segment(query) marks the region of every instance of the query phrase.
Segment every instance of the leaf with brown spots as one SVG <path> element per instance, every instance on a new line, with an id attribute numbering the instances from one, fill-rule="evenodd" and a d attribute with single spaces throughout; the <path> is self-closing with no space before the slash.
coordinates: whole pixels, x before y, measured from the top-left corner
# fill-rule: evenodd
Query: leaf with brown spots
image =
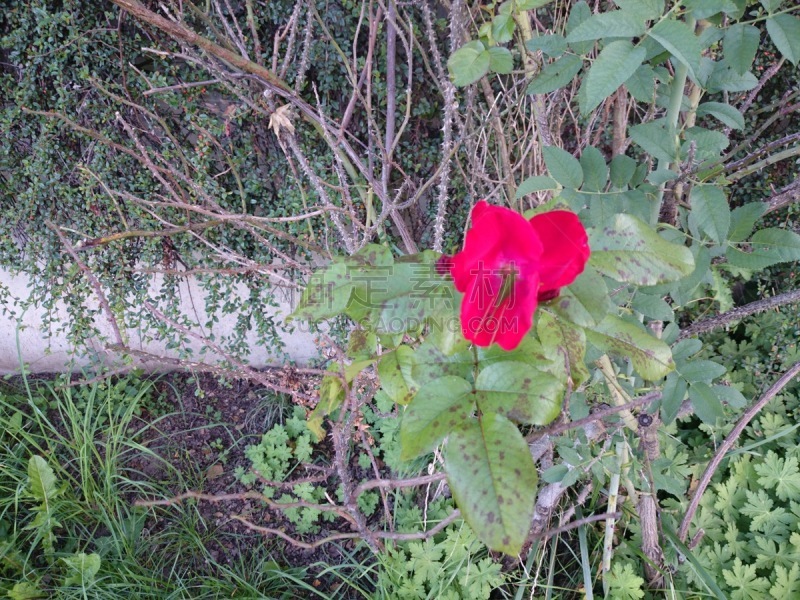
<path id="1" fill-rule="evenodd" d="M 670 347 L 665 343 L 651 335 L 641 326 L 609 314 L 597 327 L 585 330 L 587 338 L 593 345 L 605 352 L 614 353 L 625 358 L 629 358 L 635 370 L 645 379 L 653 381 L 658 380 L 667 375 L 675 368 Z"/>
<path id="2" fill-rule="evenodd" d="M 526 363 L 509 361 L 495 363 L 481 370 L 476 381 L 476 388 L 478 392 L 478 408 L 483 414 L 492 413 L 499 413 L 516 422 L 538 425 L 545 425 L 551 422 L 559 415 L 565 388 L 563 381 L 548 373 L 541 371 Z"/>
<path id="3" fill-rule="evenodd" d="M 401 459 L 408 460 L 429 452 L 449 434 L 458 427 L 464 427 L 474 410 L 474 400 L 471 383 L 459 377 L 447 376 L 433 381 L 420 388 L 413 400 L 406 410 L 400 427 Z"/>
<path id="4" fill-rule="evenodd" d="M 417 391 L 417 387 L 411 376 L 413 364 L 413 356 L 414 352 L 408 345 L 401 345 L 397 349 L 382 356 L 378 368 L 378 372 L 382 389 L 398 404 L 405 405 L 409 403 Z"/>
<path id="5" fill-rule="evenodd" d="M 493 550 L 516 556 L 528 536 L 534 509 L 538 475 L 527 444 L 515 425 L 502 415 L 485 414 L 467 421 L 450 434 L 445 451 L 445 466 L 451 491 L 465 519 L 484 543 Z"/>
<path id="6" fill-rule="evenodd" d="M 590 234 L 589 242 L 592 252 L 588 264 L 602 274 L 621 282 L 647 286 L 676 281 L 692 273 L 695 267 L 693 255 L 687 247 L 669 242 L 663 238 L 650 226 L 633 216 L 625 214 L 617 214 L 609 226 L 594 229 Z"/>
<path id="7" fill-rule="evenodd" d="M 537 321 L 537 332 L 546 350 L 552 358 L 554 367 L 551 372 L 557 376 L 564 374 L 570 377 L 574 388 L 589 378 L 589 372 L 586 367 L 584 360 L 586 349 L 586 337 L 582 329 L 576 327 L 559 316 L 551 313 L 544 309 L 538 312 Z"/>

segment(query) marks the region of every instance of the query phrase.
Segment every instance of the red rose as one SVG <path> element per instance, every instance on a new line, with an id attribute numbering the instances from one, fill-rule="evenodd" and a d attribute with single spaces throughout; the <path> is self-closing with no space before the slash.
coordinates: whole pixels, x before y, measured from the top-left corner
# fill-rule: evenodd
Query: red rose
<path id="1" fill-rule="evenodd" d="M 575 213 L 559 210 L 536 215 L 528 221 L 517 212 L 480 201 L 471 212 L 472 226 L 467 233 L 463 250 L 452 257 L 442 256 L 436 270 L 451 273 L 456 289 L 463 294 L 460 317 L 464 337 L 479 346 L 489 346 L 495 341 L 505 350 L 515 349 L 530 329 L 538 301 L 557 297 L 561 287 L 571 284 L 583 270 L 590 254 L 586 232 Z"/>

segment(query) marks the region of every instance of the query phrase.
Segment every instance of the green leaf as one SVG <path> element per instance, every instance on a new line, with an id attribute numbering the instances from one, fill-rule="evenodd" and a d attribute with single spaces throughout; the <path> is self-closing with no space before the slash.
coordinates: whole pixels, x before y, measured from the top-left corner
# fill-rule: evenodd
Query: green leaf
<path id="1" fill-rule="evenodd" d="M 800 260 L 800 236 L 792 231 L 778 228 L 768 228 L 757 231 L 750 240 L 751 252 L 745 252 L 733 247 L 728 248 L 726 254 L 729 263 L 734 266 L 754 270 L 762 269 L 775 264 Z"/>
<path id="2" fill-rule="evenodd" d="M 406 345 L 401 345 L 395 350 L 387 353 L 382 356 L 378 366 L 378 372 L 382 388 L 394 402 L 405 406 L 411 401 L 417 391 L 417 387 L 412 379 L 413 359 L 414 352 L 412 348 Z"/>
<path id="3" fill-rule="evenodd" d="M 771 14 L 778 10 L 783 1 L 784 0 L 759 0 L 762 6 Z"/>
<path id="4" fill-rule="evenodd" d="M 527 94 L 543 94 L 551 92 L 565 86 L 571 82 L 573 78 L 581 69 L 583 62 L 580 56 L 572 54 L 568 54 L 563 56 L 554 62 L 545 66 L 539 74 L 532 80 L 527 89 Z"/>
<path id="5" fill-rule="evenodd" d="M 539 51 L 546 55 L 553 57 L 560 57 L 567 49 L 567 44 L 565 38 L 559 34 L 550 34 L 534 37 L 526 42 L 526 48 L 532 52 Z"/>
<path id="6" fill-rule="evenodd" d="M 638 326 L 623 320 L 613 315 L 608 315 L 596 328 L 586 329 L 586 335 L 589 342 L 602 351 L 614 353 L 631 360 L 632 365 L 639 375 L 648 380 L 657 380 L 669 374 L 674 368 L 670 347 L 662 341 L 654 337 Z"/>
<path id="7" fill-rule="evenodd" d="M 673 128 L 668 127 L 665 119 L 662 118 L 633 126 L 629 128 L 629 133 L 632 139 L 649 154 L 658 159 L 670 163 L 675 161 L 677 154 L 677 138 Z"/>
<path id="8" fill-rule="evenodd" d="M 695 20 L 706 19 L 720 13 L 735 13 L 738 9 L 735 3 L 730 0 L 684 0 L 684 4 L 687 10 L 691 11 L 692 15 Z"/>
<path id="9" fill-rule="evenodd" d="M 703 360 L 693 359 L 679 364 L 676 370 L 679 375 L 684 378 L 687 382 L 692 384 L 701 382 L 710 384 L 712 380 L 722 376 L 728 371 L 724 366 L 709 360 Z"/>
<path id="10" fill-rule="evenodd" d="M 800 470 L 797 458 L 790 456 L 783 458 L 770 449 L 762 463 L 754 465 L 755 471 L 759 474 L 758 482 L 762 487 L 773 489 L 778 497 L 783 500 L 796 502 L 800 501 Z"/>
<path id="11" fill-rule="evenodd" d="M 612 304 L 609 298 L 607 287 L 604 280 L 593 268 L 589 267 L 568 287 L 563 290 L 560 296 L 546 304 L 547 308 L 551 310 L 567 321 L 583 327 L 590 327 L 599 323 L 612 308 Z"/>
<path id="12" fill-rule="evenodd" d="M 620 213 L 608 227 L 592 229 L 589 242 L 592 252 L 588 263 L 602 274 L 622 282 L 646 286 L 678 280 L 694 271 L 694 261 L 691 251 L 685 247 L 670 243 L 657 234 L 651 227 L 633 216 Z"/>
<path id="13" fill-rule="evenodd" d="M 488 72 L 490 67 L 490 55 L 480 41 L 471 41 L 452 54 L 448 61 L 448 68 L 456 86 L 462 87 L 476 82 Z"/>
<path id="14" fill-rule="evenodd" d="M 483 414 L 492 413 L 502 414 L 514 422 L 536 425 L 546 425 L 553 421 L 560 413 L 564 391 L 564 383 L 551 374 L 531 368 L 529 364 L 521 362 L 505 361 L 494 363 L 481 370 L 477 378 L 475 386 L 478 391 L 477 400 L 478 407 Z"/>
<path id="15" fill-rule="evenodd" d="M 644 583 L 644 579 L 634 572 L 633 567 L 630 563 L 622 563 L 615 561 L 611 571 L 608 575 L 607 579 L 609 587 L 609 597 L 621 600 L 637 600 L 643 598 L 645 594 L 643 590 Z"/>
<path id="16" fill-rule="evenodd" d="M 697 116 L 711 115 L 729 127 L 740 130 L 744 128 L 745 124 L 744 118 L 740 111 L 728 104 L 716 102 L 707 102 L 700 105 L 697 110 Z"/>
<path id="17" fill-rule="evenodd" d="M 581 185 L 583 181 L 583 172 L 579 161 L 566 151 L 555 146 L 547 146 L 542 148 L 543 157 L 548 170 L 554 179 L 564 187 L 569 188 L 578 189 Z"/>
<path id="18" fill-rule="evenodd" d="M 387 279 L 387 274 L 391 271 L 393 260 L 390 250 L 380 245 L 370 244 L 352 256 L 338 259 L 327 267 L 314 273 L 310 278 L 299 303 L 287 320 L 298 319 L 313 322 L 341 315 L 355 308 L 351 300 L 355 293 L 359 298 L 368 295 L 366 280 L 354 280 L 353 275 L 367 271 L 373 273 L 373 277 Z"/>
<path id="19" fill-rule="evenodd" d="M 60 560 L 66 564 L 71 573 L 64 581 L 64 586 L 80 586 L 85 588 L 91 585 L 94 581 L 96 575 L 99 571 L 101 564 L 101 559 L 99 555 L 94 553 L 88 555 L 83 552 L 64 557 Z"/>
<path id="20" fill-rule="evenodd" d="M 54 471 L 43 457 L 35 455 L 29 459 L 27 472 L 28 474 L 31 496 L 37 501 L 42 502 L 46 510 L 50 510 L 52 501 L 61 493 L 57 486 L 57 480 Z"/>
<path id="21" fill-rule="evenodd" d="M 466 521 L 489 548 L 512 556 L 518 554 L 528 535 L 533 512 L 538 478 L 528 445 L 514 424 L 501 415 L 487 414 L 462 424 L 452 431 L 445 450 L 445 466 L 451 491 Z"/>
<path id="22" fill-rule="evenodd" d="M 696 126 L 685 130 L 685 140 L 681 148 L 681 159 L 684 160 L 688 158 L 691 145 L 694 145 L 694 160 L 700 162 L 707 160 L 714 160 L 718 159 L 723 150 L 729 145 L 729 141 L 726 135 L 719 131 L 715 131 Z"/>
<path id="23" fill-rule="evenodd" d="M 702 48 L 698 39 L 693 32 L 685 23 L 674 20 L 663 20 L 647 33 L 668 51 L 680 62 L 686 66 L 692 79 L 696 79 L 696 74 L 700 67 Z"/>
<path id="24" fill-rule="evenodd" d="M 664 11 L 664 0 L 616 0 L 615 3 L 618 7 L 627 13 L 635 15 L 643 20 L 653 20 L 659 18 Z"/>
<path id="25" fill-rule="evenodd" d="M 620 189 L 626 186 L 630 181 L 636 169 L 637 164 L 635 160 L 625 155 L 618 155 L 613 157 L 610 163 L 610 178 L 613 186 Z"/>
<path id="26" fill-rule="evenodd" d="M 491 32 L 492 30 L 492 36 L 496 42 L 503 44 L 512 40 L 515 28 L 515 24 L 513 14 L 508 13 L 504 14 L 499 14 L 493 18 Z"/>
<path id="27" fill-rule="evenodd" d="M 725 193 L 720 187 L 712 185 L 696 185 L 692 190 L 690 196 L 691 211 L 689 215 L 689 223 L 691 227 L 706 235 L 717 244 L 721 244 L 726 240 L 730 227 L 731 213 Z"/>
<path id="28" fill-rule="evenodd" d="M 635 73 L 645 58 L 646 52 L 643 47 L 634 47 L 629 40 L 617 40 L 607 44 L 600 53 L 584 77 L 581 92 L 586 101 L 580 104 L 581 112 L 585 115 L 592 111 L 611 95 L 630 77 Z"/>
<path id="29" fill-rule="evenodd" d="M 375 357 L 377 352 L 377 336 L 372 332 L 362 329 L 353 329 L 349 335 L 347 351 L 347 356 L 354 360 L 369 360 Z"/>
<path id="30" fill-rule="evenodd" d="M 421 387 L 404 413 L 400 429 L 401 459 L 407 460 L 421 456 L 429 452 L 456 428 L 466 426 L 470 421 L 475 404 L 472 393 L 472 385 L 461 377 L 446 376 L 435 380 Z"/>
<path id="31" fill-rule="evenodd" d="M 531 176 L 524 180 L 518 187 L 515 194 L 515 199 L 519 199 L 529 194 L 540 191 L 547 190 L 555 190 L 559 188 L 558 183 L 552 177 L 546 176 Z"/>
<path id="32" fill-rule="evenodd" d="M 755 201 L 736 208 L 731 213 L 731 224 L 728 236 L 729 241 L 734 242 L 740 242 L 746 239 L 751 233 L 757 221 L 763 216 L 766 211 L 767 207 L 766 203 L 759 201 Z"/>
<path id="33" fill-rule="evenodd" d="M 579 160 L 584 175 L 584 179 L 582 189 L 588 191 L 598 192 L 604 189 L 608 179 L 608 168 L 603 155 L 600 150 L 592 146 L 588 146 L 583 151 Z"/>
<path id="34" fill-rule="evenodd" d="M 578 328 L 544 308 L 537 313 L 537 333 L 545 349 L 556 363 L 558 372 L 553 374 L 559 375 L 567 370 L 574 386 L 578 386 L 589 378 L 589 373 L 584 361 L 586 350 L 586 336 L 582 328 Z"/>
<path id="35" fill-rule="evenodd" d="M 566 41 L 571 44 L 577 42 L 589 41 L 612 37 L 625 38 L 638 37 L 645 33 L 646 28 L 644 20 L 632 11 L 617 10 L 596 14 L 585 20 L 567 34 Z"/>
<path id="36" fill-rule="evenodd" d="M 474 359 L 472 353 L 466 350 L 454 353 L 450 355 L 445 355 L 430 339 L 426 339 L 415 351 L 413 359 L 412 378 L 420 387 L 443 376 L 456 376 L 466 379 L 470 379 L 474 364 Z"/>
<path id="37" fill-rule="evenodd" d="M 585 21 L 592 17 L 592 12 L 585 0 L 581 0 L 573 5 L 568 18 L 567 23 L 566 32 L 568 36 Z M 577 54 L 582 55 L 591 51 L 594 45 L 594 41 L 590 40 L 583 42 L 573 42 L 569 44 L 572 50 Z"/>
<path id="38" fill-rule="evenodd" d="M 775 570 L 774 585 L 770 588 L 769 592 L 772 598 L 779 599 L 800 597 L 800 564 L 796 563 L 789 569 L 779 564 L 775 564 Z"/>
<path id="39" fill-rule="evenodd" d="M 688 383 L 682 378 L 675 373 L 670 373 L 667 377 L 663 388 L 660 412 L 664 425 L 668 425 L 672 423 L 677 416 L 683 401 L 686 396 L 688 389 Z"/>
<path id="40" fill-rule="evenodd" d="M 518 10 L 523 11 L 527 10 L 531 10 L 543 7 L 554 1 L 552 0 L 516 0 L 516 5 Z"/>
<path id="41" fill-rule="evenodd" d="M 689 396 L 696 415 L 705 423 L 712 426 L 715 426 L 717 419 L 724 419 L 724 413 L 723 407 L 719 399 L 710 386 L 706 383 L 698 382 L 689 386 Z"/>
<path id="42" fill-rule="evenodd" d="M 666 321 L 675 321 L 674 313 L 671 307 L 661 296 L 648 294 L 641 292 L 635 294 L 632 303 L 632 308 L 643 315 L 651 319 Z"/>
<path id="43" fill-rule="evenodd" d="M 15 584 L 13 588 L 7 592 L 6 596 L 12 600 L 31 600 L 49 597 L 49 594 L 41 589 L 36 584 L 28 582 L 21 582 Z"/>
<path id="44" fill-rule="evenodd" d="M 493 47 L 488 49 L 490 61 L 489 69 L 493 72 L 501 74 L 510 74 L 513 70 L 513 58 L 511 53 L 507 48 L 501 47 Z"/>
<path id="45" fill-rule="evenodd" d="M 760 32 L 755 26 L 737 23 L 726 30 L 723 42 L 724 55 L 728 63 L 734 71 L 740 75 L 747 73 L 751 69 L 760 41 Z"/>
<path id="46" fill-rule="evenodd" d="M 741 74 L 737 73 L 724 59 L 714 63 L 714 69 L 705 86 L 709 93 L 716 93 L 725 91 L 730 92 L 738 92 L 749 91 L 758 85 L 758 80 L 752 72 Z"/>
<path id="47" fill-rule="evenodd" d="M 649 103 L 653 102 L 655 98 L 655 73 L 652 67 L 647 64 L 643 64 L 635 70 L 635 72 L 625 82 L 625 86 L 632 97 L 638 101 Z"/>
<path id="48" fill-rule="evenodd" d="M 766 23 L 766 27 L 772 41 L 784 57 L 796 66 L 800 63 L 800 19 L 794 16 L 787 14 L 780 14 L 767 19 Z"/>

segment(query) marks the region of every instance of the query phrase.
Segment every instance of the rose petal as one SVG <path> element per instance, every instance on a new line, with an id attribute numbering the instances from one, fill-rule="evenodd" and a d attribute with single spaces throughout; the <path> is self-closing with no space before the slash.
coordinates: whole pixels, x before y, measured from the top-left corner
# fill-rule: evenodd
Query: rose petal
<path id="1" fill-rule="evenodd" d="M 530 223 L 538 235 L 543 245 L 543 251 L 539 266 L 540 288 L 540 295 L 571 284 L 584 269 L 590 254 L 587 234 L 577 215 L 569 211 L 557 210 L 536 215 L 530 219 Z"/>

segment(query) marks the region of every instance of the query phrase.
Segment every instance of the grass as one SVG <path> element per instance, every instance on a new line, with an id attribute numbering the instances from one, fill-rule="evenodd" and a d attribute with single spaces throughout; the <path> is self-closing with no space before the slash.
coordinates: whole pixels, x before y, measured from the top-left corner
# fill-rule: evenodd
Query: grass
<path id="1" fill-rule="evenodd" d="M 0 397 L 0 596 L 19 598 L 279 598 L 339 598 L 352 591 L 344 578 L 338 592 L 330 594 L 314 586 L 307 568 L 285 568 L 273 559 L 274 547 L 242 539 L 237 559 L 221 565 L 208 550 L 216 530 L 209 528 L 193 503 L 156 510 L 133 505 L 136 497 L 166 498 L 176 489 L 190 489 L 195 483 L 148 448 L 144 441 L 159 421 L 144 423 L 136 415 L 165 407 L 158 399 L 152 382 L 129 377 L 112 382 L 101 382 L 70 388 L 62 378 L 50 383 L 32 383 L 23 379 L 20 386 L 3 385 Z M 131 467 L 136 456 L 157 463 L 163 479 L 158 482 Z M 338 579 L 336 570 L 324 574 Z"/>

